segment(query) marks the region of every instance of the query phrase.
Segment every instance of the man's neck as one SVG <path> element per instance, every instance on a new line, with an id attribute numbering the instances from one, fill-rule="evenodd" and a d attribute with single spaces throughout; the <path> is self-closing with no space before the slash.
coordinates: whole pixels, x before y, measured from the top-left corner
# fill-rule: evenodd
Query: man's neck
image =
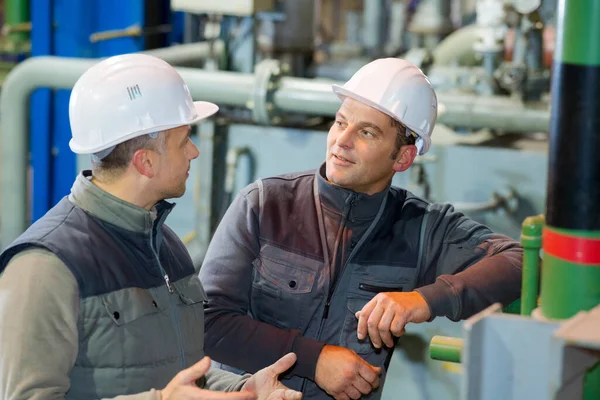
<path id="1" fill-rule="evenodd" d="M 118 179 L 113 182 L 104 182 L 95 177 L 92 177 L 92 183 L 101 189 L 115 197 L 144 209 L 149 210 L 159 201 L 152 198 L 154 196 L 148 196 L 149 190 L 139 190 L 136 184 L 127 179 Z"/>

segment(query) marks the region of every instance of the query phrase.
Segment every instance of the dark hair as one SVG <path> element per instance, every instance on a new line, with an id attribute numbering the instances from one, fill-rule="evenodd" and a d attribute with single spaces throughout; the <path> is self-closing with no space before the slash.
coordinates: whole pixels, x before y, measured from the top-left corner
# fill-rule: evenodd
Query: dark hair
<path id="1" fill-rule="evenodd" d="M 131 161 L 133 156 L 137 150 L 144 149 L 148 149 L 156 151 L 160 153 L 164 150 L 165 136 L 162 131 L 155 139 L 146 134 L 128 140 L 117 145 L 110 154 L 101 160 L 97 161 L 92 160 L 92 167 L 93 175 L 99 176 L 103 175 L 105 179 L 109 179 L 119 177 L 124 171 Z"/>
<path id="2" fill-rule="evenodd" d="M 406 136 L 407 128 L 401 123 L 393 118 L 390 117 L 392 127 L 396 128 L 397 133 L 396 135 L 396 139 L 394 151 L 390 155 L 390 159 L 395 159 L 397 156 L 402 146 L 411 145 L 415 145 L 416 141 L 416 137 L 414 133 L 412 133 L 408 136 Z"/>

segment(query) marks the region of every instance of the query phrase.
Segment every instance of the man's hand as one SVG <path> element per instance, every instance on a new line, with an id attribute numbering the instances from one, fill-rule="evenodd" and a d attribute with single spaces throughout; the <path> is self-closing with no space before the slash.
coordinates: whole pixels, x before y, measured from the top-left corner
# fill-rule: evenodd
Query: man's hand
<path id="1" fill-rule="evenodd" d="M 160 393 L 162 400 L 256 400 L 257 396 L 251 392 L 218 392 L 201 389 L 196 386 L 195 381 L 206 374 L 210 367 L 210 359 L 207 357 L 204 358 L 189 368 L 178 373 Z"/>
<path id="2" fill-rule="evenodd" d="M 326 345 L 321 352 L 317 362 L 315 380 L 318 385 L 337 400 L 357 399 L 369 393 L 375 388 L 379 387 L 379 376 L 381 369 L 371 365 L 364 360 L 353 351 L 342 347 Z"/>
<path id="3" fill-rule="evenodd" d="M 302 398 L 302 393 L 290 389 L 285 386 L 278 380 L 278 376 L 291 368 L 296 361 L 296 355 L 293 353 L 289 353 L 273 364 L 255 373 L 244 385 L 242 390 L 257 394 L 257 400 L 298 400 Z"/>
<path id="4" fill-rule="evenodd" d="M 429 306 L 423 297 L 417 292 L 393 292 L 379 293 L 363 307 L 363 309 L 355 314 L 358 319 L 357 335 L 359 340 L 366 339 L 367 333 L 375 348 L 380 348 L 384 344 L 390 348 L 394 346 L 394 341 L 392 335 L 398 337 L 404 334 L 404 327 L 408 322 L 419 323 L 427 321 L 431 317 Z"/>

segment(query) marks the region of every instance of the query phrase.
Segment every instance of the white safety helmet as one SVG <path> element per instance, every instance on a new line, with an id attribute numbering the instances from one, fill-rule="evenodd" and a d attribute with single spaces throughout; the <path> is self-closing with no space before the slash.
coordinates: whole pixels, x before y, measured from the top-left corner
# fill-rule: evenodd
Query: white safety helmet
<path id="1" fill-rule="evenodd" d="M 103 158 L 117 145 L 130 139 L 146 134 L 151 134 L 180 126 L 196 123 L 218 112 L 218 106 L 209 102 L 193 101 L 189 89 L 177 71 L 165 61 L 152 56 L 140 54 L 128 54 L 108 58 L 93 66 L 80 77 L 74 86 L 70 98 L 69 113 L 72 136 L 69 145 L 72 151 L 79 154 L 103 154 L 98 158 Z"/>
<path id="2" fill-rule="evenodd" d="M 388 115 L 405 126 L 412 132 L 418 136 L 416 143 L 419 154 L 426 154 L 431 144 L 431 135 L 437 116 L 437 100 L 436 95 L 429 81 L 419 68 L 405 60 L 394 58 L 383 58 L 370 62 L 357 71 L 348 82 L 342 86 L 336 85 L 332 86 L 334 93 L 343 101 L 347 96 L 370 106 Z"/>

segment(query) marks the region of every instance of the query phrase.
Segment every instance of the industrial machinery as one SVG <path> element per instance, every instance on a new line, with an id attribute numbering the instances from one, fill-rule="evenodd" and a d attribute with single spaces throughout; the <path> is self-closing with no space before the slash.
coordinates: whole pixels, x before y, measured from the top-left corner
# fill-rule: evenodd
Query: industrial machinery
<path id="1" fill-rule="evenodd" d="M 330 85 L 348 79 L 360 66 L 377 57 L 402 57 L 416 64 L 428 75 L 437 92 L 440 109 L 431 152 L 417 159 L 411 170 L 394 178 L 394 183 L 428 199 L 447 202 L 500 233 L 521 239 L 527 253 L 521 317 L 493 307 L 459 325 L 445 320 L 407 327 L 407 335 L 399 341 L 384 390 L 384 399 L 407 398 L 414 399 L 599 398 L 600 300 L 600 214 L 597 207 L 600 102 L 595 98 L 600 91 L 600 0 L 205 0 L 164 0 L 100 1 L 4 0 L 4 25 L 0 50 L 8 75 L 2 83 L 0 102 L 1 163 L 0 238 L 3 248 L 68 192 L 75 173 L 89 162 L 68 151 L 68 93 L 80 74 L 104 56 L 141 51 L 156 55 L 177 66 L 195 98 L 215 102 L 222 108 L 217 117 L 199 126 L 195 137 L 202 153 L 192 170 L 193 186 L 169 218 L 198 264 L 225 209 L 237 191 L 256 178 L 317 167 L 322 161 L 326 132 L 340 103 Z M 537 308 L 538 254 L 543 241 L 541 308 Z M 437 335 L 430 348 L 437 361 L 429 359 L 428 342 Z M 546 218 L 530 220 L 524 218 L 542 214 Z"/>

